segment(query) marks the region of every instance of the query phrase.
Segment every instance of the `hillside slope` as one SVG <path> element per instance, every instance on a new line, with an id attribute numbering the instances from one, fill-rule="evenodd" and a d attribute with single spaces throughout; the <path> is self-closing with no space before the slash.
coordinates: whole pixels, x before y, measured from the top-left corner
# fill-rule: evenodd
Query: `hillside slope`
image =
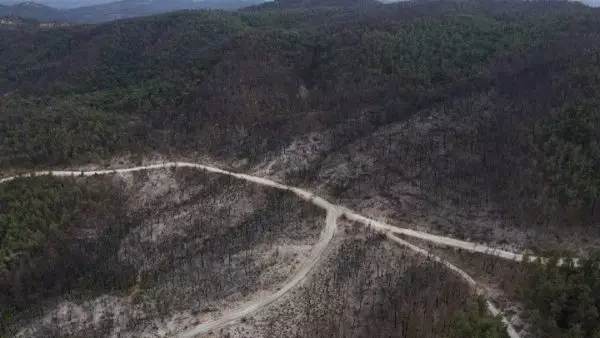
<path id="1" fill-rule="evenodd" d="M 358 206 L 391 209 L 401 214 L 413 210 L 450 210 L 466 219 L 483 214 L 491 217 L 481 231 L 466 227 L 463 231 L 480 237 L 502 224 L 527 230 L 530 226 L 573 226 L 586 233 L 596 229 L 599 182 L 594 173 L 598 160 L 596 142 L 599 14 L 596 10 L 565 2 L 430 2 L 382 5 L 358 11 L 351 8 L 316 8 L 273 11 L 177 13 L 97 26 L 32 32 L 2 33 L 0 59 L 1 121 L 1 166 L 53 165 L 92 160 L 129 151 L 197 152 L 230 161 L 247 160 L 249 168 L 271 170 L 288 180 L 321 185 L 325 192 L 344 199 L 355 198 Z M 501 236 L 497 238 L 526 245 L 525 232 L 516 238 Z M 431 225 L 432 219 L 419 221 Z"/>
<path id="2" fill-rule="evenodd" d="M 115 175 L 103 177 L 55 179 L 51 177 L 21 178 L 0 186 L 3 213 L 0 219 L 0 242 L 2 246 L 0 253 L 0 333 L 20 337 L 77 336 L 98 337 L 138 337 L 170 330 L 179 331 L 202 320 L 207 320 L 236 305 L 272 292 L 290 275 L 305 258 L 318 238 L 325 220 L 325 214 L 309 203 L 301 202 L 291 193 L 259 186 L 226 176 L 202 173 L 191 168 Z"/>
<path id="3" fill-rule="evenodd" d="M 257 6 L 236 12 L 214 11 L 180 12 L 102 24 L 42 29 L 34 24 L 0 24 L 0 170 L 6 171 L 111 163 L 115 157 L 131 155 L 132 161 L 155 154 L 170 158 L 209 159 L 245 171 L 298 185 L 369 216 L 400 225 L 521 250 L 567 249 L 583 256 L 600 244 L 600 98 L 600 11 L 568 2 L 465 1 L 436 1 L 365 5 L 361 2 L 329 1 L 300 2 L 283 0 L 272 6 Z M 542 312 L 556 336 L 578 331 L 563 319 L 578 311 L 566 301 L 556 305 L 565 315 Z M 540 285 L 545 294 L 534 298 L 536 308 L 551 308 L 543 295 L 552 294 L 556 299 L 585 293 L 573 282 L 569 288 Z M 563 272 L 547 274 L 563 281 Z"/>

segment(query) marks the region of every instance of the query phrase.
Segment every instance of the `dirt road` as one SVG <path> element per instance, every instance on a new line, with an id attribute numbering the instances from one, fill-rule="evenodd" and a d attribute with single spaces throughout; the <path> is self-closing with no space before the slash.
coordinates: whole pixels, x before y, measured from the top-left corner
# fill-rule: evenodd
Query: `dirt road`
<path id="1" fill-rule="evenodd" d="M 300 197 L 311 202 L 327 211 L 326 226 L 322 233 L 319 241 L 313 248 L 309 256 L 298 269 L 282 286 L 278 291 L 268 296 L 245 304 L 239 308 L 226 312 L 217 319 L 200 324 L 186 332 L 180 333 L 179 337 L 185 338 L 216 330 L 244 317 L 249 316 L 278 300 L 302 281 L 317 263 L 335 233 L 337 225 L 337 219 L 342 215 L 351 220 L 361 223 L 387 235 L 389 239 L 410 249 L 421 254 L 430 256 L 459 275 L 480 293 L 482 292 L 475 281 L 464 271 L 440 257 L 431 255 L 428 251 L 411 244 L 393 235 L 400 234 L 425 240 L 433 243 L 491 255 L 510 260 L 519 261 L 524 259 L 523 255 L 482 245 L 404 228 L 395 227 L 358 214 L 347 208 L 336 205 L 303 189 L 289 186 L 264 178 L 245 174 L 235 173 L 212 166 L 185 162 L 164 162 L 166 163 L 110 170 L 74 171 L 41 171 L 0 179 L 0 184 L 5 183 L 20 177 L 49 175 L 62 177 L 103 175 L 169 168 L 181 167 L 194 168 L 220 174 L 228 175 L 262 185 L 293 192 Z M 507 325 L 507 332 L 511 338 L 519 338 L 518 334 L 506 319 L 502 317 L 503 322 Z M 488 300 L 488 309 L 494 315 L 501 315 L 500 311 Z"/>

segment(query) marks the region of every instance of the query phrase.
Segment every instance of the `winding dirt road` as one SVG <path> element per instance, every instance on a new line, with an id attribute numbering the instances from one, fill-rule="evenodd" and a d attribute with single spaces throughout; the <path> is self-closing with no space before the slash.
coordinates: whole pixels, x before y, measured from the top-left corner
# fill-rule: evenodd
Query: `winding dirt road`
<path id="1" fill-rule="evenodd" d="M 455 265 L 428 251 L 403 240 L 388 232 L 387 234 L 387 238 L 414 251 L 427 256 L 440 263 L 463 278 L 469 285 L 475 289 L 478 295 L 485 296 L 484 291 L 480 288 L 475 280 L 466 272 Z M 488 310 L 493 316 L 500 316 L 502 323 L 506 325 L 507 332 L 510 338 L 520 338 L 520 336 L 512 325 L 495 305 L 491 301 L 487 300 L 486 303 Z"/>
<path id="2" fill-rule="evenodd" d="M 336 209 L 349 219 L 372 227 L 375 229 L 386 232 L 390 232 L 416 238 L 440 245 L 462 249 L 471 252 L 475 252 L 490 255 L 509 260 L 520 262 L 524 260 L 526 256 L 522 254 L 508 251 L 476 243 L 459 240 L 453 238 L 431 234 L 406 228 L 401 228 L 384 223 L 361 215 L 345 207 L 332 204 L 323 198 L 319 197 L 308 191 L 300 188 L 288 186 L 265 178 L 245 174 L 235 173 L 212 166 L 185 162 L 166 162 L 166 163 L 120 169 L 108 170 L 84 171 L 39 171 L 0 179 L 0 184 L 13 180 L 19 177 L 51 175 L 54 176 L 88 176 L 114 174 L 175 167 L 180 167 L 195 168 L 211 172 L 232 176 L 259 184 L 279 189 L 292 191 L 300 197 L 306 200 L 310 200 L 316 205 L 329 211 L 330 210 Z M 530 261 L 539 260 L 546 260 L 542 257 L 528 256 Z M 565 263 L 562 259 L 557 263 L 560 265 Z"/>
<path id="3" fill-rule="evenodd" d="M 264 308 L 279 299 L 301 282 L 316 264 L 326 248 L 335 233 L 337 220 L 340 215 L 336 210 L 328 210 L 325 229 L 322 234 L 320 240 L 314 247 L 311 252 L 309 257 L 304 261 L 294 275 L 289 278 L 284 282 L 283 287 L 276 292 L 268 296 L 244 305 L 237 309 L 226 313 L 222 316 L 215 320 L 201 324 L 190 330 L 180 334 L 179 337 L 186 338 L 195 336 L 199 334 L 219 329 L 234 321 L 253 314 Z"/>
<path id="4" fill-rule="evenodd" d="M 291 191 L 300 197 L 311 202 L 327 211 L 326 226 L 322 233 L 319 241 L 313 248 L 309 256 L 292 276 L 286 280 L 281 289 L 271 295 L 246 304 L 239 308 L 227 312 L 217 319 L 200 324 L 186 332 L 181 333 L 179 337 L 186 338 L 218 329 L 244 317 L 251 315 L 278 300 L 302 281 L 317 263 L 333 237 L 337 227 L 337 219 L 342 215 L 350 220 L 358 222 L 386 234 L 389 239 L 418 253 L 431 257 L 459 275 L 480 294 L 482 293 L 475 280 L 464 271 L 452 264 L 437 256 L 433 255 L 428 251 L 407 242 L 393 235 L 398 234 L 421 239 L 440 245 L 458 248 L 472 252 L 477 252 L 495 256 L 509 260 L 520 261 L 524 260 L 524 255 L 497 249 L 480 244 L 463 241 L 404 228 L 395 227 L 363 216 L 347 208 L 336 205 L 303 189 L 289 186 L 264 178 L 245 174 L 235 173 L 212 166 L 185 162 L 164 162 L 166 163 L 111 170 L 74 171 L 39 171 L 0 179 L 0 184 L 5 183 L 20 177 L 51 175 L 60 177 L 105 175 L 159 169 L 181 167 L 201 169 L 209 172 L 227 175 L 259 184 L 279 189 Z M 507 325 L 507 332 L 511 338 L 520 338 L 519 334 L 502 315 L 502 321 Z M 502 313 L 488 300 L 488 309 L 494 316 Z"/>

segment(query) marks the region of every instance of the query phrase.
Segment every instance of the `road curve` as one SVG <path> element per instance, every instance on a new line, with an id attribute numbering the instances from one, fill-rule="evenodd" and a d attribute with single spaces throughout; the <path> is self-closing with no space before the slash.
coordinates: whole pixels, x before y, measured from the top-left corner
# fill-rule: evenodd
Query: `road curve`
<path id="1" fill-rule="evenodd" d="M 293 276 L 286 280 L 283 287 L 273 294 L 250 303 L 245 304 L 241 307 L 227 313 L 215 320 L 203 323 L 189 330 L 178 335 L 178 337 L 185 338 L 190 338 L 199 334 L 219 329 L 234 321 L 253 314 L 271 304 L 279 299 L 301 282 L 317 263 L 335 233 L 337 220 L 340 215 L 336 210 L 328 210 L 325 229 L 321 235 L 321 239 L 312 250 L 310 256 L 302 263 L 300 267 Z"/>
<path id="2" fill-rule="evenodd" d="M 387 233 L 387 238 L 394 242 L 407 247 L 416 252 L 429 257 L 443 265 L 463 278 L 471 287 L 475 289 L 477 294 L 485 297 L 485 294 L 474 279 L 466 272 L 453 264 L 445 260 L 438 256 L 433 254 L 426 250 L 412 244 L 397 237 L 391 233 Z M 493 303 L 486 299 L 486 304 L 489 312 L 494 316 L 500 316 L 502 323 L 505 324 L 507 333 L 510 338 L 520 338 L 520 336 L 510 322 L 503 316 L 501 312 Z"/>
<path id="3" fill-rule="evenodd" d="M 265 178 L 244 174 L 236 173 L 207 165 L 185 162 L 166 162 L 161 164 L 157 164 L 120 169 L 108 170 L 84 171 L 39 171 L 0 179 L 0 184 L 13 180 L 19 177 L 51 175 L 54 176 L 88 176 L 141 171 L 174 167 L 184 167 L 201 169 L 210 172 L 228 175 L 274 188 L 293 191 L 297 195 L 303 199 L 312 201 L 314 204 L 328 210 L 337 208 L 349 219 L 372 227 L 380 231 L 396 233 L 428 241 L 440 245 L 462 249 L 471 252 L 476 252 L 494 256 L 509 260 L 518 261 L 522 261 L 525 256 L 521 254 L 495 248 L 481 244 L 463 241 L 448 237 L 440 236 L 405 228 L 396 227 L 361 215 L 347 208 L 335 205 L 320 197 L 316 196 L 312 193 L 306 190 L 300 188 L 288 186 Z M 535 260 L 540 257 L 530 256 L 528 260 Z"/>
<path id="4" fill-rule="evenodd" d="M 423 240 L 439 245 L 461 249 L 471 252 L 480 253 L 508 260 L 521 262 L 527 259 L 528 262 L 533 262 L 538 260 L 543 263 L 548 262 L 548 258 L 521 254 L 512 252 L 475 243 L 459 240 L 453 238 L 436 235 L 410 229 L 396 227 L 358 214 L 348 209 L 344 208 L 344 214 L 348 219 L 362 223 L 384 232 L 389 233 L 399 234 Z M 572 262 L 575 266 L 579 266 L 579 260 L 575 258 L 568 260 L 560 257 L 556 264 L 560 266 Z"/>
<path id="5" fill-rule="evenodd" d="M 165 163 L 110 170 L 76 171 L 39 171 L 17 176 L 8 177 L 0 180 L 0 184 L 5 183 L 20 177 L 51 175 L 63 177 L 74 176 L 88 176 L 135 172 L 148 170 L 181 167 L 201 169 L 209 172 L 227 175 L 259 184 L 279 189 L 291 191 L 300 197 L 311 202 L 327 211 L 326 226 L 321 235 L 320 241 L 313 248 L 309 256 L 301 265 L 294 275 L 290 277 L 278 291 L 271 295 L 256 301 L 246 304 L 239 308 L 226 313 L 218 319 L 203 323 L 179 335 L 183 338 L 192 337 L 198 334 L 207 332 L 221 328 L 234 321 L 250 315 L 271 304 L 279 299 L 304 279 L 310 270 L 314 267 L 335 233 L 337 220 L 342 215 L 348 219 L 361 223 L 387 235 L 389 239 L 416 252 L 430 256 L 459 275 L 480 293 L 481 293 L 474 279 L 461 269 L 439 257 L 431 255 L 428 251 L 407 242 L 391 234 L 400 234 L 428 241 L 436 244 L 463 249 L 472 252 L 477 252 L 515 261 L 523 261 L 523 255 L 482 245 L 404 228 L 395 227 L 369 218 L 356 213 L 350 209 L 336 205 L 304 189 L 288 186 L 265 178 L 244 174 L 236 173 L 207 165 L 185 162 L 163 162 Z M 502 321 L 506 324 L 508 333 L 511 338 L 519 338 L 518 334 L 506 319 L 502 316 Z M 488 309 L 494 315 L 499 315 L 500 311 L 488 300 Z M 531 256 L 531 260 L 538 258 Z"/>
<path id="6" fill-rule="evenodd" d="M 166 162 L 161 164 L 157 164 L 120 169 L 108 170 L 84 171 L 38 171 L 0 179 L 0 184 L 13 180 L 19 177 L 38 176 L 48 175 L 57 176 L 88 176 L 141 171 L 174 167 L 184 167 L 201 169 L 210 172 L 233 176 L 237 178 L 280 189 L 293 191 L 297 195 L 303 199 L 312 201 L 314 204 L 328 210 L 336 208 L 349 219 L 372 227 L 377 230 L 385 232 L 390 232 L 420 239 L 440 245 L 457 248 L 471 252 L 481 253 L 509 260 L 521 262 L 525 259 L 525 255 L 496 248 L 476 243 L 459 240 L 453 238 L 431 234 L 406 228 L 401 228 L 384 223 L 361 215 L 347 208 L 335 205 L 320 197 L 319 197 L 308 191 L 300 188 L 288 186 L 265 178 L 245 174 L 235 173 L 212 166 L 186 162 Z M 529 261 L 539 260 L 543 262 L 547 260 L 542 257 L 528 256 Z M 558 265 L 566 264 L 565 260 L 559 259 Z M 574 264 L 578 264 L 577 258 Z"/>

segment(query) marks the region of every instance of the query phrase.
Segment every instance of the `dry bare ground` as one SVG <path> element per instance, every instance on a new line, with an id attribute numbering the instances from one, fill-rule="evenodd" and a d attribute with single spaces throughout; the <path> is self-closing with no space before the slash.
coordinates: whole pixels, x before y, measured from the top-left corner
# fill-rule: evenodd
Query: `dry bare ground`
<path id="1" fill-rule="evenodd" d="M 503 181 L 500 177 L 508 165 L 497 158 L 496 143 L 488 139 L 494 131 L 494 92 L 479 97 L 460 99 L 448 106 L 432 107 L 407 119 L 381 126 L 369 125 L 368 111 L 354 120 L 347 121 L 344 130 L 331 130 L 298 136 L 288 145 L 270 154 L 263 162 L 250 170 L 258 175 L 272 177 L 290 184 L 308 187 L 333 202 L 352 208 L 361 214 L 376 218 L 392 225 L 489 245 L 511 251 L 560 249 L 567 249 L 581 256 L 600 245 L 600 234 L 588 226 L 536 225 L 522 217 L 506 212 L 510 210 L 518 214 L 526 211 L 516 198 L 507 200 L 497 190 Z M 507 185 L 517 184 L 508 179 Z"/>
<path id="2" fill-rule="evenodd" d="M 289 293 L 284 299 L 254 316 L 246 318 L 241 322 L 206 336 L 231 337 L 381 337 L 387 336 L 404 337 L 443 337 L 449 334 L 449 324 L 456 314 L 470 305 L 474 298 L 473 290 L 460 277 L 439 264 L 389 241 L 383 236 L 358 224 L 341 221 L 340 230 L 334 239 L 321 265 L 315 269 L 302 286 Z"/>
<path id="3" fill-rule="evenodd" d="M 283 185 L 264 178 L 242 174 L 231 173 L 218 168 L 198 164 L 179 162 L 112 170 L 81 172 L 81 176 L 90 176 L 100 174 L 129 173 L 153 169 L 170 168 L 174 171 L 176 167 L 203 169 L 222 174 L 230 180 L 234 177 L 287 191 L 291 191 L 316 205 L 329 211 L 335 211 L 349 218 L 381 232 L 392 232 L 406 234 L 437 243 L 495 255 L 508 259 L 519 260 L 519 255 L 504 251 L 496 251 L 491 248 L 440 236 L 434 236 L 429 234 L 408 229 L 400 229 L 362 216 L 342 207 L 336 206 L 319 197 L 314 196 L 308 191 Z M 477 286 L 475 281 L 464 271 L 439 257 L 433 259 L 452 271 L 472 286 Z M 427 251 L 412 245 L 393 236 L 387 236 L 392 240 L 405 246 L 418 253 L 429 255 Z M 50 172 L 37 172 L 36 175 L 50 174 L 60 176 L 71 176 L 75 172 L 65 171 L 54 171 Z M 225 323 L 220 319 L 213 325 L 203 324 L 196 327 L 219 328 Z M 250 308 L 259 308 L 259 304 L 267 305 L 271 302 L 262 302 L 250 302 Z M 508 332 L 511 337 L 519 337 L 512 327 L 508 324 Z M 500 312 L 488 301 L 488 307 L 495 316 Z M 202 330 L 197 331 L 191 330 L 185 336 L 206 331 Z M 253 311 L 241 310 L 233 313 L 250 313 Z M 292 279 L 294 285 L 302 276 Z M 228 318 L 229 313 L 220 318 Z M 291 288 L 290 284 L 286 284 L 286 288 Z M 305 269 L 303 273 L 305 274 L 309 269 Z M 327 223 L 335 223 L 335 216 L 332 222 Z M 278 298 L 269 298 L 274 301 Z M 509 323 L 504 319 L 505 325 Z M 177 323 L 182 323 L 180 318 Z M 1 181 L 10 180 L 10 178 Z M 275 293 L 279 295 L 284 293 Z"/>
<path id="4" fill-rule="evenodd" d="M 325 213 L 314 205 L 300 200 L 290 192 L 272 189 L 222 175 L 204 173 L 195 169 L 180 168 L 118 174 L 113 176 L 112 184 L 121 188 L 128 194 L 127 205 L 131 218 L 136 224 L 121 242 L 118 254 L 121 261 L 136 268 L 137 284 L 129 290 L 98 296 L 67 297 L 50 301 L 45 304 L 41 316 L 22 318 L 14 327 L 16 336 L 26 337 L 70 336 L 79 337 L 151 337 L 172 335 L 203 321 L 218 317 L 228 309 L 275 292 L 277 287 L 290 276 L 306 258 L 317 241 L 325 220 Z"/>

